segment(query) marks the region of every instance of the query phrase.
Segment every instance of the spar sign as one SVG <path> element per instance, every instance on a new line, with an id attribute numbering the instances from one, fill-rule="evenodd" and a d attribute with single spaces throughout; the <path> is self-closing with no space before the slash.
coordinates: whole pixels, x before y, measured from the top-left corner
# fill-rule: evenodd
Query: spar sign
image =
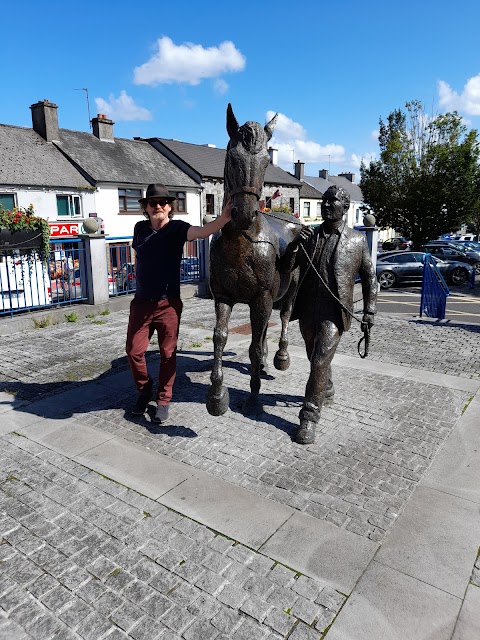
<path id="1" fill-rule="evenodd" d="M 82 222 L 70 223 L 57 222 L 55 223 L 49 223 L 50 229 L 51 237 L 56 237 L 77 236 L 80 232 Z"/>

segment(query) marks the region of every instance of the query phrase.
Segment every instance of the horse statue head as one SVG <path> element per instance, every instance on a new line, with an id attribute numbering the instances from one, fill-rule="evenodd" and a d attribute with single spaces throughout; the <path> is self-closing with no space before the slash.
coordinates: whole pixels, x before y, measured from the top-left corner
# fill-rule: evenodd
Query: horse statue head
<path id="1" fill-rule="evenodd" d="M 230 103 L 227 110 L 227 130 L 230 139 L 227 146 L 224 177 L 225 195 L 225 202 L 230 196 L 233 201 L 231 226 L 236 230 L 246 230 L 252 225 L 258 213 L 258 203 L 260 199 L 264 181 L 265 172 L 270 160 L 266 146 L 272 135 L 278 114 L 273 117 L 271 121 L 263 127 L 257 122 L 249 121 L 239 127 Z"/>

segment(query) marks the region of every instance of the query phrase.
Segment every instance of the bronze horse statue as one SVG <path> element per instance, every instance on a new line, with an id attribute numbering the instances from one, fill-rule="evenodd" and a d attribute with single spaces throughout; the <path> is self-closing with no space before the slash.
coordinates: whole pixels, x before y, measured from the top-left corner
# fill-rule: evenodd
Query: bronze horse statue
<path id="1" fill-rule="evenodd" d="M 281 371 L 287 369 L 289 364 L 287 331 L 298 281 L 298 270 L 291 271 L 282 267 L 281 259 L 288 245 L 300 234 L 301 224 L 292 216 L 278 212 L 270 214 L 259 211 L 259 202 L 263 187 L 265 172 L 270 160 L 266 145 L 272 135 L 277 115 L 263 127 L 258 123 L 250 121 L 240 127 L 229 104 L 227 110 L 227 129 L 230 139 L 226 151 L 224 181 L 224 203 L 232 198 L 232 219 L 213 238 L 210 249 L 210 288 L 215 302 L 216 322 L 213 339 L 214 349 L 214 360 L 207 400 L 207 410 L 212 415 L 224 415 L 229 405 L 229 393 L 223 382 L 222 357 L 228 335 L 228 324 L 233 306 L 237 303 L 249 304 L 252 337 L 249 353 L 251 365 L 250 393 L 242 408 L 244 415 L 254 415 L 264 411 L 259 397 L 262 373 L 266 372 L 267 343 L 266 338 L 267 325 L 273 308 L 279 309 L 282 327 L 278 350 L 275 355 L 274 366 Z"/>

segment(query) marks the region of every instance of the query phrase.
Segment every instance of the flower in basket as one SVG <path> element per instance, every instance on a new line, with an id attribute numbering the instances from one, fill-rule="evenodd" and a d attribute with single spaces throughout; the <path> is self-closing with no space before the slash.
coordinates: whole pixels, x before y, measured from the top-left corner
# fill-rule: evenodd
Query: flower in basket
<path id="1" fill-rule="evenodd" d="M 0 231 L 5 230 L 10 231 L 14 240 L 15 232 L 24 231 L 28 231 L 33 232 L 32 237 L 38 240 L 36 244 L 43 259 L 46 260 L 49 254 L 50 248 L 50 228 L 48 222 L 43 218 L 35 215 L 33 205 L 29 205 L 27 208 L 19 207 L 15 207 L 11 210 L 4 209 L 0 204 Z M 19 244 L 15 244 L 15 248 L 19 248 L 23 244 L 20 240 Z M 24 245 L 28 247 L 28 241 Z"/>

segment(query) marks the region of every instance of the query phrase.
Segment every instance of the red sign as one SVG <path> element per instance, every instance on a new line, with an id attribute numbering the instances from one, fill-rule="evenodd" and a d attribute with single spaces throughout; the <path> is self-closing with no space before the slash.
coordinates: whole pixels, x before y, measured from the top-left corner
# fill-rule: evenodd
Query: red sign
<path id="1" fill-rule="evenodd" d="M 75 236 L 79 234 L 80 230 L 81 223 L 69 223 L 57 222 L 55 223 L 49 223 L 50 229 L 51 237 Z"/>

